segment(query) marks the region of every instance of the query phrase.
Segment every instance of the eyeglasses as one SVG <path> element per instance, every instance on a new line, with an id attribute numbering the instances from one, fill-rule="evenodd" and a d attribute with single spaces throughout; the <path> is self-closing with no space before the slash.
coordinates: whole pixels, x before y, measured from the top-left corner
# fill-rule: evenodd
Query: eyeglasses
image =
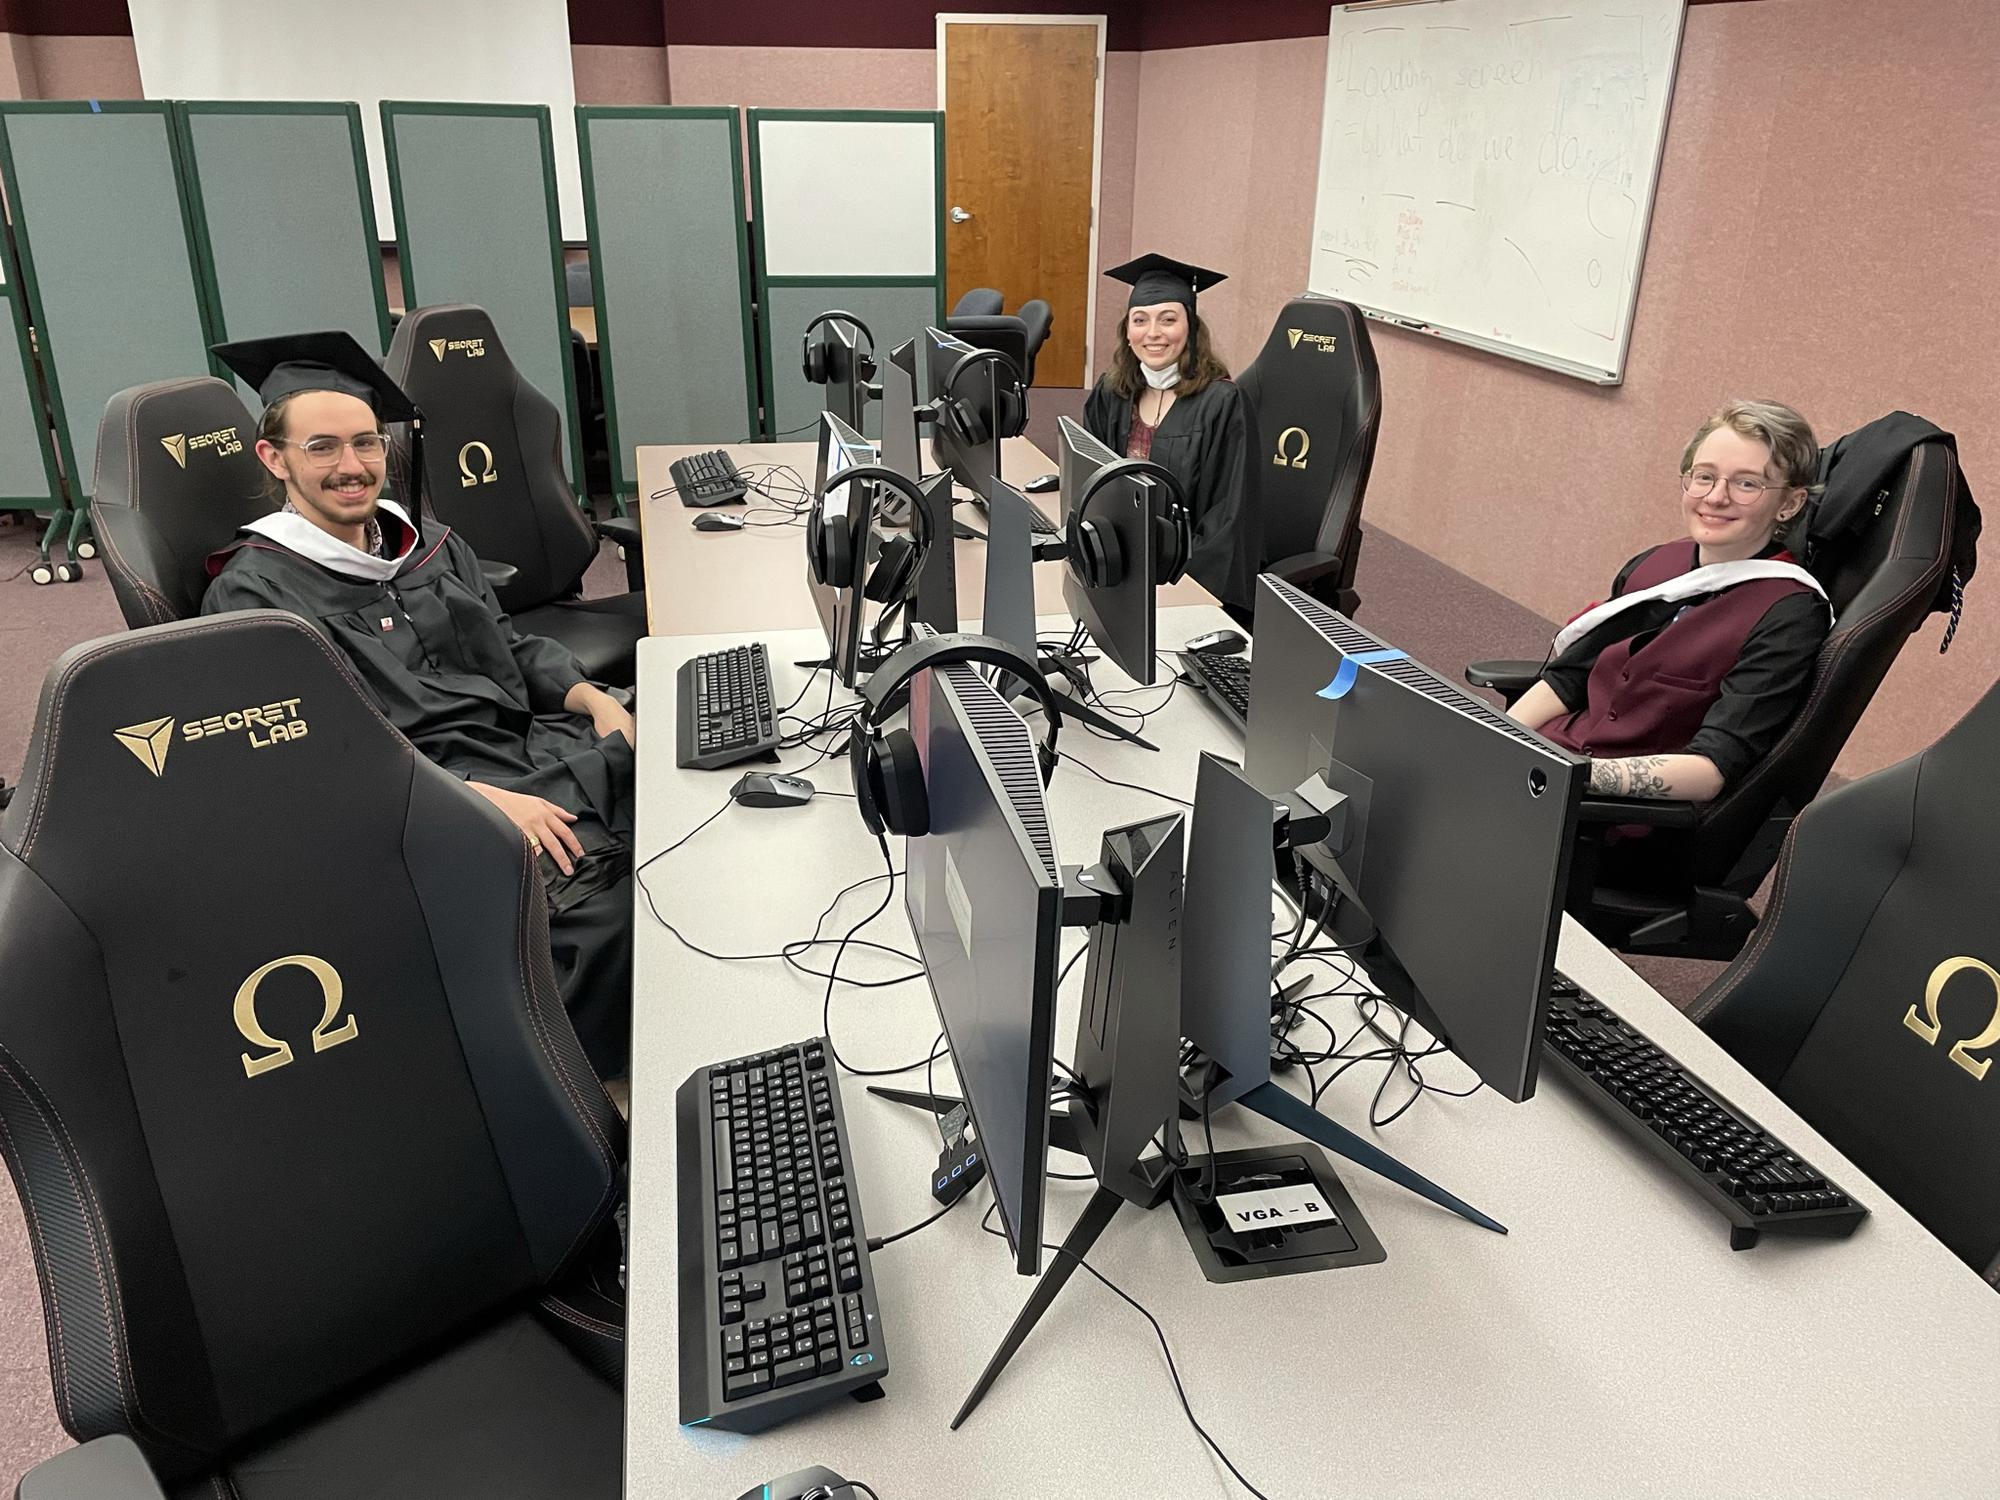
<path id="1" fill-rule="evenodd" d="M 1746 505 L 1755 504 L 1767 490 L 1790 488 L 1786 484 L 1747 474 L 1729 476 L 1726 482 L 1727 494 L 1737 503 Z M 1683 491 L 1691 498 L 1700 499 L 1709 495 L 1722 477 L 1714 469 L 1696 468 L 1683 473 L 1681 479 Z"/>
<path id="2" fill-rule="evenodd" d="M 289 443 L 278 439 L 278 446 L 294 446 L 300 450 L 309 464 L 319 468 L 330 467 L 336 463 L 344 449 L 351 449 L 356 459 L 363 463 L 380 462 L 387 454 L 389 442 L 387 435 L 379 432 L 362 433 L 346 441 L 329 436 L 316 436 L 301 443 Z"/>

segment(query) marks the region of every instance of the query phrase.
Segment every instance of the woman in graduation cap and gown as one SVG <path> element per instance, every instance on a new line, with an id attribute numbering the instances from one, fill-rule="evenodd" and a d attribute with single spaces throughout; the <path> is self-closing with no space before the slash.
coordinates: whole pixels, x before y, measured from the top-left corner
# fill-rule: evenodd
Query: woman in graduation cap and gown
<path id="1" fill-rule="evenodd" d="M 1196 292 L 1226 279 L 1221 274 L 1152 253 L 1105 273 L 1132 287 L 1112 363 L 1086 399 L 1083 422 L 1098 439 L 1125 457 L 1151 458 L 1179 478 L 1193 521 L 1194 540 L 1189 573 L 1247 625 L 1262 557 L 1261 518 L 1256 487 L 1258 446 L 1253 410 L 1212 347 L 1209 332 L 1196 311 Z"/>
<path id="2" fill-rule="evenodd" d="M 535 850 L 548 898 L 551 948 L 558 985 L 581 1043 L 602 1078 L 627 1072 L 631 978 L 633 717 L 585 675 L 572 653 L 551 639 L 519 633 L 502 610 L 469 543 L 382 495 L 387 465 L 386 423 L 416 421 L 420 414 L 374 359 L 346 333 L 319 333 L 221 345 L 213 352 L 258 390 L 265 404 L 256 447 L 283 508 L 248 524 L 234 543 L 211 558 L 203 614 L 254 608 L 281 608 L 309 620 L 341 651 L 391 722 L 429 759 L 460 777 L 513 821 Z"/>

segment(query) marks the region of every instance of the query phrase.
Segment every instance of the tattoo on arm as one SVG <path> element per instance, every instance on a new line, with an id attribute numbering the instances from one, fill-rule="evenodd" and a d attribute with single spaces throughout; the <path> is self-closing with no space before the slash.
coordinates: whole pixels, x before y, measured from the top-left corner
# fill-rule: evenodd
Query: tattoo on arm
<path id="1" fill-rule="evenodd" d="M 1592 760 L 1590 791 L 1597 794 L 1660 799 L 1670 798 L 1674 795 L 1665 774 L 1668 757 L 1658 755 L 1614 760 Z"/>

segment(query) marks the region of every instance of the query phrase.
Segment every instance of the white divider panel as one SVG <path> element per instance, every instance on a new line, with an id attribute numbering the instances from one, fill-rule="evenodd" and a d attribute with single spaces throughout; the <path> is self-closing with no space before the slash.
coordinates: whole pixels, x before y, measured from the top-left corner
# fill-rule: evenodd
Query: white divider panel
<path id="1" fill-rule="evenodd" d="M 835 280 L 889 276 L 931 277 L 939 274 L 941 118 L 935 114 L 831 113 L 809 116 L 802 112 L 752 111 L 753 153 L 759 175 L 759 226 L 767 275 Z"/>

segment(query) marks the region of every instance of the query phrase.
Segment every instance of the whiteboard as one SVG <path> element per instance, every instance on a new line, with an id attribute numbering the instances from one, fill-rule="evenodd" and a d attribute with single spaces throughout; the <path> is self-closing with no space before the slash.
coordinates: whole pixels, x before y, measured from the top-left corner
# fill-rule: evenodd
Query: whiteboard
<path id="1" fill-rule="evenodd" d="M 393 239 L 395 227 L 378 107 L 383 100 L 546 104 L 551 108 L 562 238 L 581 242 L 585 229 L 573 116 L 576 97 L 565 0 L 281 0 L 128 0 L 144 94 L 148 99 L 353 101 L 360 104 L 379 234 Z M 301 225 L 312 222 L 308 185 L 272 184 L 274 205 L 292 205 Z"/>
<path id="2" fill-rule="evenodd" d="M 1317 199 L 1308 276 L 1309 290 L 1353 303 L 1373 316 L 1608 385 L 1622 379 L 1680 43 L 1684 0 L 1418 0 L 1398 5 L 1334 6 L 1331 15 Z"/>
<path id="3" fill-rule="evenodd" d="M 937 245 L 941 209 L 938 200 L 939 117 L 929 114 L 872 118 L 860 112 L 816 118 L 772 118 L 754 111 L 751 128 L 756 129 L 762 239 L 766 274 L 840 280 L 855 277 L 931 277 L 938 274 Z"/>

